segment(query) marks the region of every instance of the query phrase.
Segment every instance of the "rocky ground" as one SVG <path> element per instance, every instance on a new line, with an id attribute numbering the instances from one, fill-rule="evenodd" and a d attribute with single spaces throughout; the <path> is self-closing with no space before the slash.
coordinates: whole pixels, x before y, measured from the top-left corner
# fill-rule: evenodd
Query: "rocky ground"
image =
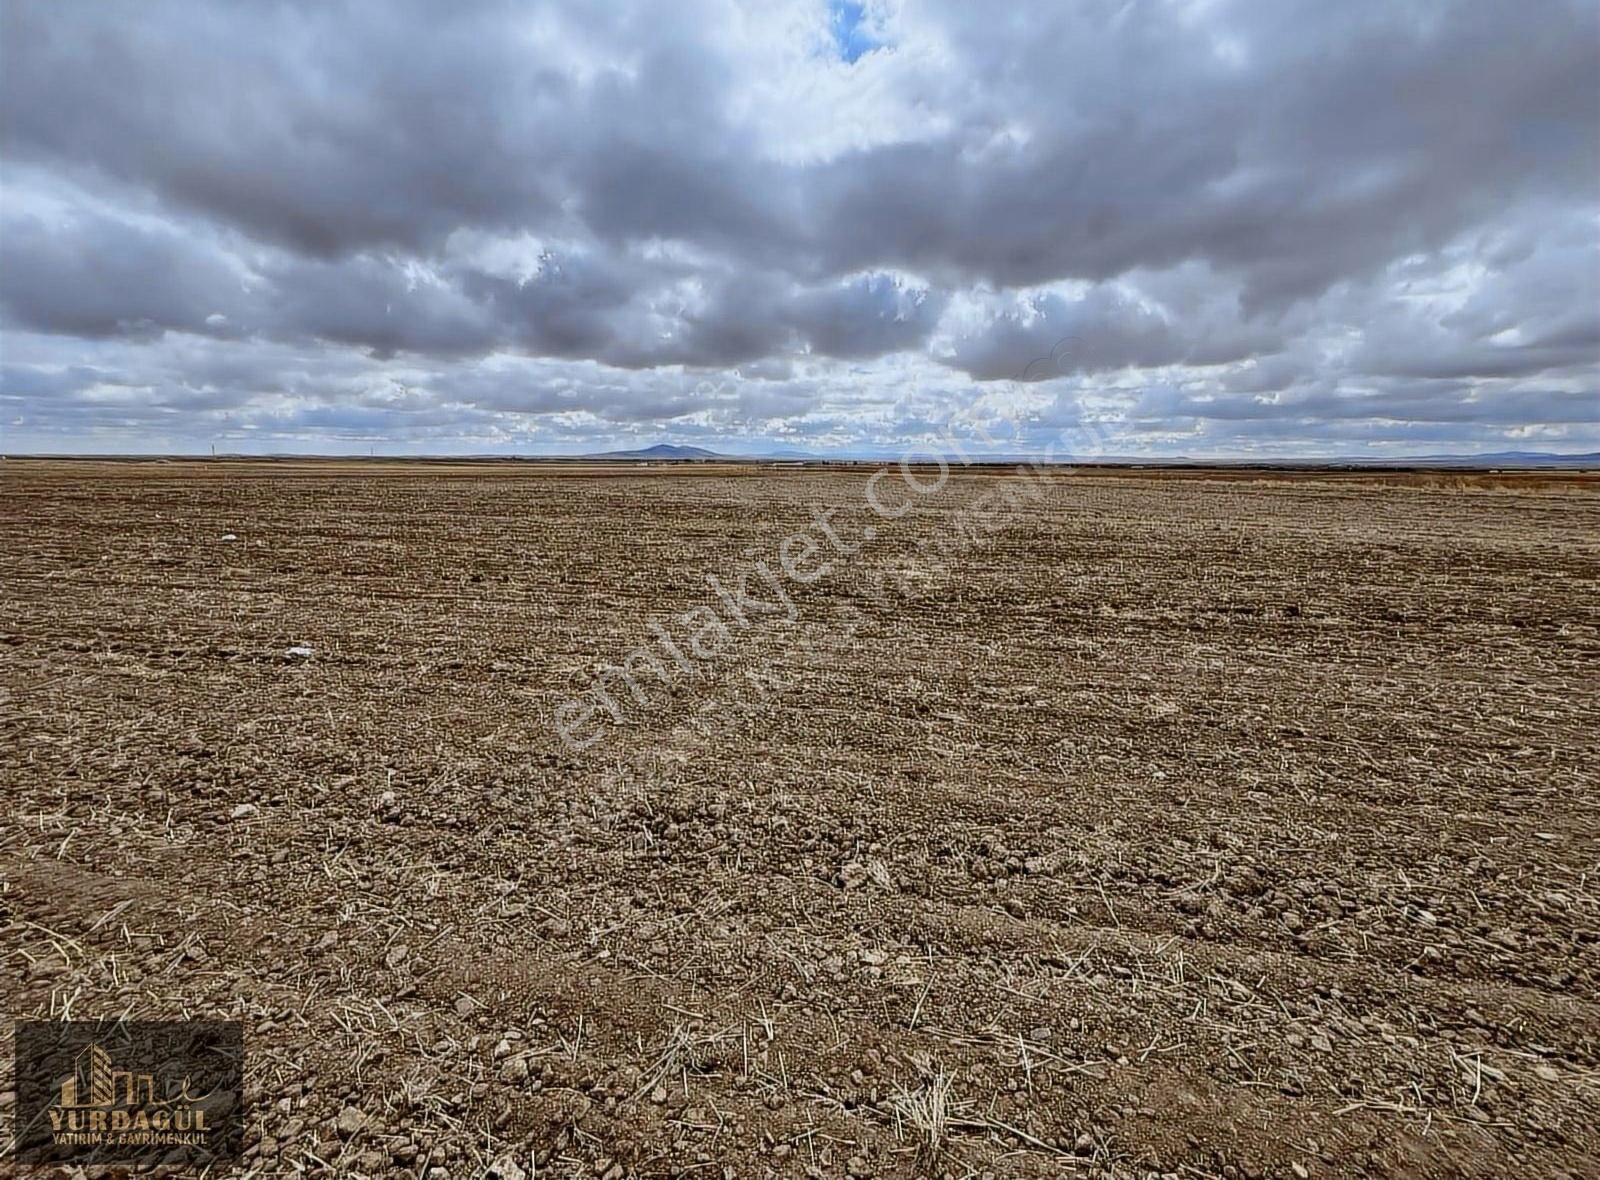
<path id="1" fill-rule="evenodd" d="M 0 481 L 0 1007 L 4 1018 L 211 1015 L 245 1022 L 249 1111 L 244 1160 L 213 1175 L 477 1177 L 1585 1176 L 1600 1169 L 1600 495 L 1583 482 L 1318 479 L 962 474 L 891 520 L 865 507 L 868 471 L 619 470 L 498 465 L 9 463 Z M 722 603 L 705 581 L 764 560 L 826 510 L 839 538 L 824 576 L 787 586 L 795 617 L 754 619 L 710 662 L 591 722 L 592 745 L 573 750 L 552 726 L 557 708 L 687 610 Z M 0 1073 L 0 1122 L 16 1101 Z M 912 501 L 895 473 L 883 499 Z"/>

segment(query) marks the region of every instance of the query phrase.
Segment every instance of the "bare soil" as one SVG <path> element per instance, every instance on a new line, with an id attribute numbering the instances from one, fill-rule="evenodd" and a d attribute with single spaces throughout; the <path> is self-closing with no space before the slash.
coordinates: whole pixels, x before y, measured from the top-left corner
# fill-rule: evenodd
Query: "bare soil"
<path id="1" fill-rule="evenodd" d="M 1016 475 L 962 473 L 893 522 L 865 510 L 866 471 L 441 464 L 7 463 L 0 467 L 0 1016 L 23 1017 L 216 1016 L 244 1021 L 251 1108 L 240 1175 L 553 1177 L 1596 1176 L 1600 1162 L 1600 499 L 1593 479 L 1060 473 L 1035 483 L 973 538 L 971 507 Z M 554 710 L 688 609 L 719 603 L 705 578 L 766 560 L 820 508 L 863 548 L 793 594 L 795 621 L 753 623 L 713 667 L 675 677 L 576 752 L 552 728 Z M 15 1104 L 0 1073 L 0 1123 Z"/>

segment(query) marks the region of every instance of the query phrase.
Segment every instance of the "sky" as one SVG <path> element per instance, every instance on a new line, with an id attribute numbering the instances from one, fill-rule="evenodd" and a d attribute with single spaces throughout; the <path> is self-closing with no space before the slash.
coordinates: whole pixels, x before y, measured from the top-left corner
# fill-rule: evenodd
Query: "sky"
<path id="1" fill-rule="evenodd" d="M 0 448 L 14 452 L 568 454 L 673 441 L 732 452 L 903 453 L 948 431 L 1002 452 L 1237 457 L 1600 450 L 1600 6 L 1588 0 L 1133 0 L 988 4 L 962 0 L 679 0 L 663 3 L 58 3 L 0 4 Z"/>

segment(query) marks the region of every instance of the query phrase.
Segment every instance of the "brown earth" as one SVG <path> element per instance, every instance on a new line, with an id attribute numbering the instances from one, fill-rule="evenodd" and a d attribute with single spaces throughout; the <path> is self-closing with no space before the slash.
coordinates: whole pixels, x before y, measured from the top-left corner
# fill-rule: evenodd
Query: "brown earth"
<path id="1" fill-rule="evenodd" d="M 1596 1175 L 1600 1166 L 1600 498 L 1582 477 L 1281 477 L 1258 473 L 967 474 L 913 498 L 896 472 L 877 486 L 908 515 L 881 520 L 866 508 L 867 471 L 369 464 L 7 462 L 0 466 L 0 1011 L 6 1018 L 215 1015 L 245 1022 L 250 1110 L 241 1174 L 586 1177 Z M 705 575 L 729 584 L 808 526 L 830 569 L 808 585 L 782 582 L 797 617 L 736 627 Z M 624 721 L 589 715 L 583 751 L 564 746 L 551 719 L 654 634 L 667 627 L 690 671 L 657 653 L 632 665 L 643 702 L 614 673 L 601 678 Z M 695 662 L 677 617 L 697 606 L 719 611 L 727 631 L 721 660 Z M 811 523 L 818 507 L 860 552 L 845 557 Z"/>

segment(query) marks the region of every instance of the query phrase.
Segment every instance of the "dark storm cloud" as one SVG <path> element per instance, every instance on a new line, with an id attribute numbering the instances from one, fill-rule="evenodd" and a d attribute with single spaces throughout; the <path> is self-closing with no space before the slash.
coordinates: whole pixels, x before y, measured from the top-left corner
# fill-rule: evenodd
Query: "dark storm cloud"
<path id="1" fill-rule="evenodd" d="M 58 220 L 7 212 L 0 215 L 0 242 L 4 242 L 0 279 L 0 304 L 12 322 L 37 331 L 89 337 L 147 337 L 170 331 L 217 334 L 227 325 L 208 318 L 239 313 L 238 277 L 215 252 L 200 247 L 172 229 L 136 225 L 94 213 Z"/>
<path id="2" fill-rule="evenodd" d="M 427 274 L 410 273 L 393 261 L 363 255 L 338 261 L 295 260 L 263 268 L 263 333 L 281 338 L 314 338 L 366 348 L 383 357 L 403 351 L 441 356 L 478 354 L 495 347 L 500 333 L 485 310 L 450 283 Z"/>
<path id="3" fill-rule="evenodd" d="M 1140 422 L 1205 418 L 1245 429 L 1294 407 L 1333 427 L 1356 415 L 1381 435 L 1401 422 L 1589 422 L 1573 408 L 1596 391 L 1600 293 L 1600 13 L 1584 0 L 1262 4 L 1223 0 L 988 7 L 952 0 L 867 9 L 872 35 L 843 34 L 823 0 L 777 0 L 732 11 L 731 0 L 679 5 L 324 3 L 65 5 L 18 1 L 0 8 L 7 200 L 0 225 L 0 310 L 13 352 L 44 359 L 9 366 L 4 390 L 48 387 L 61 373 L 124 371 L 153 403 L 179 388 L 217 404 L 359 397 L 383 365 L 430 377 L 416 395 L 461 413 L 592 414 L 611 421 L 682 423 L 697 407 L 867 435 L 889 406 L 913 435 L 930 407 L 885 392 L 902 378 L 946 365 L 950 382 L 1063 382 L 1071 397 L 1089 393 L 1089 378 L 1143 381 Z M 795 364 L 834 360 L 853 375 L 860 412 L 787 396 Z M 505 355 L 565 363 L 565 385 L 544 391 L 486 388 L 514 371 L 494 359 Z M 713 371 L 723 395 L 668 387 L 652 371 Z M 231 349 L 233 373 L 189 380 L 173 366 L 215 365 Z M 31 423 L 48 417 L 47 399 L 25 392 Z M 202 362 L 167 338 L 209 341 Z"/>
<path id="4" fill-rule="evenodd" d="M 551 195 L 540 183 L 539 158 L 568 104 L 567 82 L 557 73 L 524 67 L 506 30 L 504 6 L 256 4 L 96 6 L 20 3 L 5 8 L 5 146 L 9 151 L 75 172 L 98 172 L 155 191 L 175 205 L 310 254 L 333 255 L 370 247 L 418 248 L 439 243 L 458 225 L 518 225 L 550 207 Z"/>
<path id="5" fill-rule="evenodd" d="M 1100 287 L 1078 301 L 1052 295 L 1033 299 L 1023 308 L 1003 314 L 978 335 L 959 344 L 952 362 L 978 380 L 1013 379 L 1026 382 L 1048 381 L 1067 373 L 1113 369 L 1133 365 L 1164 365 L 1179 362 L 1187 351 L 1179 326 L 1113 292 Z"/>
<path id="6" fill-rule="evenodd" d="M 1532 11 L 1489 0 L 1455 5 L 1217 5 L 1211 20 L 1190 25 L 1171 18 L 1180 6 L 1043 6 L 1025 36 L 976 5 L 951 6 L 948 23 L 970 78 L 993 80 L 968 120 L 936 140 L 834 161 L 820 184 L 827 225 L 846 228 L 818 243 L 852 260 L 862 257 L 1017 286 L 1068 276 L 1092 279 L 1199 258 L 1245 272 L 1254 305 L 1315 293 L 1339 278 L 1370 271 L 1398 255 L 1439 246 L 1463 226 L 1529 191 L 1560 191 L 1588 199 L 1600 160 L 1595 133 L 1597 17 L 1590 6 L 1555 4 Z M 1020 147 L 1000 133 L 1014 124 L 1029 137 Z"/>
<path id="7" fill-rule="evenodd" d="M 1030 383 L 1052 380 L 1065 374 L 1093 373 L 1130 367 L 1153 367 L 1180 364 L 1205 367 L 1238 362 L 1283 346 L 1284 330 L 1264 322 L 1245 323 L 1228 304 L 1191 308 L 1186 316 L 1105 286 L 1097 286 L 1077 299 L 1053 294 L 1030 299 L 1021 307 L 1008 309 L 978 331 L 958 341 L 950 363 L 979 380 L 1010 379 Z"/>
<path id="8" fill-rule="evenodd" d="M 937 324 L 946 301 L 942 293 L 908 288 L 885 275 L 859 277 L 832 289 L 808 291 L 793 302 L 792 315 L 796 328 L 813 350 L 827 356 L 846 358 L 876 357 L 886 352 L 922 346 Z"/>
<path id="9" fill-rule="evenodd" d="M 485 303 L 525 349 L 534 354 L 577 358 L 597 356 L 608 349 L 616 334 L 614 319 L 626 308 L 644 275 L 630 272 L 611 258 L 600 256 L 564 258 L 548 254 L 542 258 L 536 274 L 517 279 L 469 270 L 462 278 L 466 294 Z"/>
<path id="10" fill-rule="evenodd" d="M 195 239 L 170 227 L 92 213 L 48 220 L 32 215 L 6 216 L 0 226 L 10 247 L 0 279 L 0 304 L 16 324 L 38 332 L 145 340 L 169 331 L 228 337 L 323 341 L 362 348 L 381 358 L 406 353 L 461 358 L 506 348 L 537 356 L 600 360 L 624 368 L 755 363 L 787 348 L 803 347 L 825 356 L 868 357 L 923 345 L 936 323 L 943 298 L 876 274 L 815 288 L 799 288 L 781 275 L 704 271 L 597 252 L 545 253 L 533 274 L 514 278 L 452 264 L 437 270 L 390 255 L 356 254 L 333 260 L 277 252 L 248 266 L 210 238 Z M 691 276 L 704 297 L 696 308 L 672 287 Z"/>

